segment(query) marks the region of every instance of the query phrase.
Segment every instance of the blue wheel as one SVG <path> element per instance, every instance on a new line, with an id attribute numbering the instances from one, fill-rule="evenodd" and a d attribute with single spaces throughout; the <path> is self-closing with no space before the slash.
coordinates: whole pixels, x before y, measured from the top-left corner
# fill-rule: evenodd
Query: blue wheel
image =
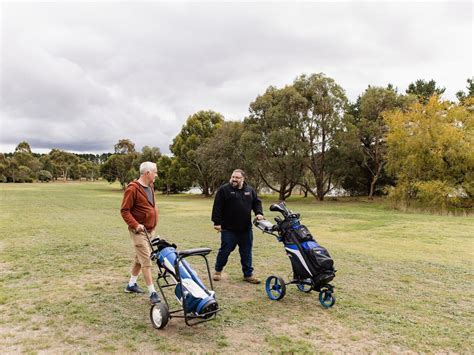
<path id="1" fill-rule="evenodd" d="M 324 289 L 320 291 L 319 296 L 319 300 L 321 304 L 324 308 L 328 308 L 332 307 L 335 303 L 336 302 L 336 298 L 333 294 L 333 292 L 332 290 Z"/>
<path id="2" fill-rule="evenodd" d="M 306 293 L 308 293 L 312 291 L 311 279 L 307 279 L 297 284 L 296 285 L 299 291 Z"/>
<path id="3" fill-rule="evenodd" d="M 266 279 L 265 289 L 268 296 L 271 300 L 278 300 L 282 299 L 285 295 L 286 291 L 286 286 L 284 281 L 282 278 L 275 276 L 271 276 Z"/>

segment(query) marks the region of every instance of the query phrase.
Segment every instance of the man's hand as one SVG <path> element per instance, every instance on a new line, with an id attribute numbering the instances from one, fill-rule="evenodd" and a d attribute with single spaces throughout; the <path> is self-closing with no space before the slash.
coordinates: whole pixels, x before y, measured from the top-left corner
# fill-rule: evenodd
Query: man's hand
<path id="1" fill-rule="evenodd" d="M 137 233 L 144 232 L 145 230 L 145 229 L 144 225 L 140 224 L 139 224 L 135 231 Z"/>
<path id="2" fill-rule="evenodd" d="M 260 214 L 257 214 L 256 217 L 257 220 L 261 220 L 264 219 L 264 216 Z"/>
<path id="3" fill-rule="evenodd" d="M 221 232 L 222 228 L 221 229 L 221 225 L 214 225 L 214 229 L 218 230 L 217 231 L 217 232 Z"/>

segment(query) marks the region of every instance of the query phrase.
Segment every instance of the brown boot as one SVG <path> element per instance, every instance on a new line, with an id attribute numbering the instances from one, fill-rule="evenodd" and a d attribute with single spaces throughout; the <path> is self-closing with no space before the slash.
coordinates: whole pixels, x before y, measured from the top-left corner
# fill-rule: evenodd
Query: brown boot
<path id="1" fill-rule="evenodd" d="M 213 280 L 216 281 L 220 281 L 222 276 L 221 273 L 222 272 L 218 272 L 216 271 L 213 276 Z"/>
<path id="2" fill-rule="evenodd" d="M 244 277 L 244 281 L 248 282 L 252 284 L 259 284 L 261 281 L 254 276 L 252 275 L 248 277 Z"/>

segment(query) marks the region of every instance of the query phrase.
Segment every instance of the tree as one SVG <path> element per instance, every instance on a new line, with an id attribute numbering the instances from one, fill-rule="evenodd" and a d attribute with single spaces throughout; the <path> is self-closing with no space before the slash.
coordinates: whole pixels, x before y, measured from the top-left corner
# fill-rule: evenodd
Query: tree
<path id="1" fill-rule="evenodd" d="M 41 166 L 41 170 L 49 171 L 53 176 L 53 180 L 54 178 L 54 171 L 55 171 L 53 163 L 49 154 L 42 155 L 39 159 Z"/>
<path id="2" fill-rule="evenodd" d="M 245 157 L 249 157 L 256 165 L 263 182 L 272 190 L 278 192 L 280 201 L 290 197 L 294 188 L 300 181 L 300 177 L 303 175 L 307 145 L 302 134 L 302 117 L 301 113 L 307 101 L 297 92 L 293 86 L 287 86 L 281 89 L 270 86 L 263 95 L 257 97 L 255 101 L 250 104 L 250 115 L 244 121 L 245 131 L 242 136 L 241 143 Z"/>
<path id="3" fill-rule="evenodd" d="M 88 180 L 93 180 L 97 179 L 100 173 L 99 169 L 99 165 L 95 163 L 92 161 L 86 160 L 82 160 L 80 164 L 78 166 L 79 173 L 81 178 L 84 178 Z"/>
<path id="4" fill-rule="evenodd" d="M 106 162 L 100 167 L 100 173 L 108 182 L 112 183 L 117 180 L 120 182 L 122 189 L 125 189 L 128 183 L 139 176 L 138 170 L 134 168 L 134 162 L 137 161 L 140 154 L 135 151 L 135 145 L 130 139 L 121 139 L 118 143 L 114 145 L 114 154 L 110 155 Z"/>
<path id="5" fill-rule="evenodd" d="M 445 92 L 445 88 L 440 88 L 436 86 L 436 83 L 433 79 L 428 82 L 422 79 L 418 79 L 414 83 L 410 83 L 405 93 L 410 94 L 417 96 L 419 102 L 423 104 L 427 104 L 430 98 L 434 95 L 441 96 Z"/>
<path id="6" fill-rule="evenodd" d="M 31 148 L 28 142 L 24 141 L 23 141 L 19 143 L 15 149 L 15 153 L 26 153 L 30 154 L 32 153 Z"/>
<path id="7" fill-rule="evenodd" d="M 135 145 L 131 140 L 127 139 L 120 139 L 118 143 L 114 145 L 114 150 L 115 154 L 130 154 L 135 152 Z"/>
<path id="8" fill-rule="evenodd" d="M 98 163 L 101 164 L 105 163 L 107 160 L 113 153 L 104 153 L 100 154 L 100 155 L 98 159 L 99 160 Z"/>
<path id="9" fill-rule="evenodd" d="M 19 173 L 19 166 L 16 160 L 12 157 L 13 158 L 7 158 L 7 162 L 5 170 L 5 175 L 7 179 L 7 182 L 13 182 L 13 183 L 17 182 L 18 177 Z"/>
<path id="10" fill-rule="evenodd" d="M 244 131 L 244 123 L 237 121 L 224 122 L 216 129 L 215 134 L 196 150 L 196 155 L 198 160 L 209 172 L 212 178 L 211 182 L 214 191 L 223 183 L 228 181 L 233 171 L 238 168 L 243 169 L 246 173 L 246 181 L 257 189 L 261 182 L 258 170 L 258 165 L 253 162 L 251 157 L 245 154 L 243 147 L 241 143 L 241 138 Z"/>
<path id="11" fill-rule="evenodd" d="M 189 174 L 182 170 L 187 168 L 182 167 L 176 157 L 169 157 L 163 154 L 160 158 L 157 164 L 158 174 L 158 179 L 155 180 L 155 188 L 167 194 L 173 193 L 177 193 L 188 190 L 191 186 L 192 182 L 189 178 Z"/>
<path id="12" fill-rule="evenodd" d="M 32 154 L 31 149 L 29 145 L 26 141 L 21 141 L 17 146 L 13 155 L 18 165 L 19 166 L 23 166 L 27 167 L 30 172 L 29 178 L 33 179 L 38 171 L 41 169 L 41 165 L 38 159 Z M 25 174 L 25 169 L 22 174 Z"/>
<path id="13" fill-rule="evenodd" d="M 115 154 L 110 156 L 108 160 L 101 166 L 101 174 L 108 182 L 113 183 L 118 179 L 123 190 L 127 185 L 127 173 L 131 170 L 132 166 L 133 159 L 130 159 L 130 156 L 124 155 Z"/>
<path id="14" fill-rule="evenodd" d="M 38 174 L 38 180 L 42 182 L 47 182 L 51 181 L 53 177 L 52 176 L 51 172 L 50 172 L 46 170 L 40 170 Z"/>
<path id="15" fill-rule="evenodd" d="M 463 103 L 469 98 L 470 98 L 474 97 L 474 78 L 468 78 L 467 81 L 468 85 L 467 86 L 467 94 L 462 91 L 462 90 L 457 92 L 456 95 L 456 96 L 461 103 Z"/>
<path id="16" fill-rule="evenodd" d="M 359 143 L 357 150 L 361 159 L 360 165 L 369 181 L 368 192 L 369 199 L 373 199 L 379 181 L 385 177 L 384 170 L 386 162 L 386 136 L 388 128 L 384 119 L 384 112 L 398 108 L 403 108 L 406 104 L 408 98 L 398 95 L 394 88 L 371 87 L 369 86 L 363 94 L 359 98 L 357 103 L 358 109 L 353 121 L 358 139 Z"/>
<path id="17" fill-rule="evenodd" d="M 9 163 L 8 159 L 7 159 L 3 153 L 0 153 L 0 182 L 7 182 L 7 178 Z"/>
<path id="18" fill-rule="evenodd" d="M 397 177 L 397 186 L 390 191 L 390 197 L 399 202 L 408 204 L 412 201 L 418 201 L 437 208 L 444 208 L 465 203 L 472 208 L 474 193 L 474 137 L 474 115 L 466 106 L 453 104 L 446 101 L 440 101 L 437 96 L 432 96 L 426 106 L 418 103 L 413 103 L 405 113 L 399 109 L 385 115 L 391 130 L 387 136 L 388 152 L 388 169 Z"/>
<path id="19" fill-rule="evenodd" d="M 171 178 L 171 174 L 170 170 L 172 162 L 172 158 L 167 156 L 162 156 L 157 163 L 157 167 L 158 179 L 155 180 L 154 185 L 156 190 L 160 190 L 164 193 L 169 194 L 173 191 L 171 186 L 173 182 Z"/>
<path id="20" fill-rule="evenodd" d="M 18 167 L 17 181 L 20 182 L 33 182 L 33 180 L 31 177 L 31 170 L 26 166 L 21 165 L 21 166 Z"/>
<path id="21" fill-rule="evenodd" d="M 347 99 L 343 89 L 332 79 L 327 77 L 322 73 L 302 76 L 295 79 L 293 85 L 297 92 L 305 99 L 302 114 L 303 134 L 302 138 L 307 142 L 308 148 L 306 165 L 313 174 L 316 186 L 316 193 L 310 186 L 306 186 L 307 190 L 313 194 L 317 199 L 322 201 L 324 197 L 334 186 L 334 175 L 327 164 L 327 154 L 330 149 L 334 149 L 334 138 L 337 131 L 341 129 L 342 125 L 342 120 L 347 104 Z"/>
<path id="22" fill-rule="evenodd" d="M 79 161 L 78 157 L 72 153 L 64 151 L 57 149 L 52 149 L 49 154 L 49 158 L 54 170 L 53 175 L 57 178 L 61 177 L 65 182 L 70 176 L 70 171 L 73 167 L 77 165 Z"/>
<path id="23" fill-rule="evenodd" d="M 215 131 L 224 121 L 224 117 L 218 112 L 210 111 L 200 111 L 188 117 L 179 134 L 174 138 L 170 149 L 177 158 L 183 172 L 189 174 L 190 179 L 198 184 L 202 190 L 205 196 L 210 196 L 213 192 L 212 176 L 208 170 L 197 157 L 196 152 L 198 148 L 214 135 Z"/>
<path id="24" fill-rule="evenodd" d="M 142 148 L 142 152 L 140 156 L 140 162 L 150 161 L 151 162 L 157 163 L 161 157 L 162 155 L 160 149 L 157 147 L 153 147 L 145 146 Z"/>
<path id="25" fill-rule="evenodd" d="M 137 154 L 135 159 L 133 163 L 133 166 L 136 171 L 139 172 L 139 168 L 141 163 L 147 161 L 158 163 L 162 155 L 160 149 L 157 147 L 155 147 L 143 146 L 141 154 Z"/>

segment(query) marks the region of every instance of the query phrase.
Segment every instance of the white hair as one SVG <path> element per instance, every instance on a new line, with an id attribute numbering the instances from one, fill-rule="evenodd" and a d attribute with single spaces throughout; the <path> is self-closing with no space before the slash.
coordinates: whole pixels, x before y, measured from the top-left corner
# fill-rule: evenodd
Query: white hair
<path id="1" fill-rule="evenodd" d="M 140 164 L 139 172 L 140 170 L 140 175 L 143 175 L 148 171 L 158 170 L 157 169 L 156 163 L 151 162 L 147 161 Z"/>

